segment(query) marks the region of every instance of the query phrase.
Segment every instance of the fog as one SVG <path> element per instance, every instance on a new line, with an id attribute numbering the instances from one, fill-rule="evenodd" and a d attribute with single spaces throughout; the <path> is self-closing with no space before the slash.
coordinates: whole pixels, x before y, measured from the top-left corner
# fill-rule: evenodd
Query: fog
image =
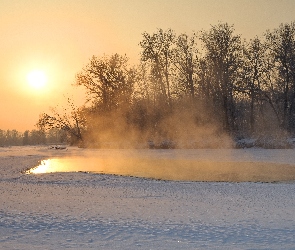
<path id="1" fill-rule="evenodd" d="M 145 107 L 139 107 L 144 111 L 136 110 L 129 111 L 127 107 L 105 114 L 101 114 L 92 111 L 85 114 L 85 118 L 87 121 L 87 128 L 83 133 L 83 142 L 82 146 L 88 148 L 126 148 L 130 149 L 143 148 L 162 148 L 160 149 L 183 148 L 189 149 L 196 148 L 233 148 L 235 145 L 234 139 L 231 134 L 224 131 L 220 116 L 215 116 L 213 110 L 212 113 L 208 107 L 204 108 L 200 103 L 194 107 L 190 104 L 183 104 L 171 110 L 162 111 L 157 108 Z"/>
<path id="2" fill-rule="evenodd" d="M 44 160 L 37 166 L 26 172 L 29 174 L 37 174 L 57 172 L 85 172 L 110 174 L 177 181 L 211 181 L 234 182 L 270 182 L 291 181 L 295 181 L 295 167 L 290 162 L 282 161 L 284 154 L 277 151 L 270 157 L 263 159 L 259 158 L 259 151 L 253 155 L 249 152 L 237 150 L 221 150 L 217 149 L 215 150 L 85 150 L 73 155 L 67 154 L 61 157 L 54 157 Z"/>

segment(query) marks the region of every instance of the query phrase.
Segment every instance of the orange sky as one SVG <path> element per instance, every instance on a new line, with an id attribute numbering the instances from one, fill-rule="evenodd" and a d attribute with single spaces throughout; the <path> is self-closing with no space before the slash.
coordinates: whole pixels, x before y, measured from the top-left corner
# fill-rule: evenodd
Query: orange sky
<path id="1" fill-rule="evenodd" d="M 64 104 L 65 100 L 64 96 L 73 96 L 77 103 L 82 103 L 83 97 L 83 91 L 72 86 L 76 75 L 93 55 L 97 55 L 117 53 L 127 54 L 134 63 L 138 60 L 139 48 L 138 44 L 144 31 L 153 32 L 158 28 L 172 28 L 178 33 L 183 32 L 190 33 L 204 29 L 208 29 L 219 21 L 234 24 L 237 33 L 241 34 L 244 38 L 249 39 L 257 35 L 261 35 L 268 29 L 273 29 L 278 27 L 280 23 L 295 21 L 295 0 L 181 0 L 110 0 L 106 1 L 94 0 L 0 0 L 0 7 L 0 129 L 16 129 L 22 131 L 26 129 L 33 129 L 40 113 L 44 111 L 48 112 L 50 107 Z M 28 85 L 26 75 L 33 69 L 43 70 L 48 77 L 47 84 L 43 89 L 35 90 Z"/>

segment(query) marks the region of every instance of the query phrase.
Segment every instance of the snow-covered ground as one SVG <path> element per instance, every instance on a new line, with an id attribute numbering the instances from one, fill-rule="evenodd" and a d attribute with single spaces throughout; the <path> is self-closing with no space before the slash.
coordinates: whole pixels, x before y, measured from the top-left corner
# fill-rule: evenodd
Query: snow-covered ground
<path id="1" fill-rule="evenodd" d="M 295 149 L 277 150 L 254 149 L 200 150 L 143 150 L 139 151 L 117 150 L 89 150 L 74 148 L 63 150 L 56 150 L 45 147 L 13 147 L 11 148 L 0 148 L 0 249 L 295 249 L 295 183 L 212 182 L 164 181 L 159 180 L 102 174 L 72 173 L 56 173 L 29 175 L 21 173 L 24 169 L 36 166 L 39 160 L 55 157 L 96 155 L 101 157 L 112 154 L 114 158 L 118 155 L 140 154 L 150 158 L 177 158 L 241 162 L 262 162 L 295 164 Z"/>

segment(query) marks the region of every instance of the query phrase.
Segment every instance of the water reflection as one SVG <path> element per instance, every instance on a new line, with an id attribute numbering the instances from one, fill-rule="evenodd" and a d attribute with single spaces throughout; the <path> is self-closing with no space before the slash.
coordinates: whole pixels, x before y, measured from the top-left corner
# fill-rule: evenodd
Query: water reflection
<path id="1" fill-rule="evenodd" d="M 40 164 L 39 166 L 38 164 L 38 166 L 27 171 L 27 174 L 35 174 L 42 173 L 55 172 L 53 171 L 49 171 L 48 169 L 50 168 L 51 164 L 51 160 L 49 159 L 47 160 L 42 160 Z"/>
<path id="2" fill-rule="evenodd" d="M 26 172 L 29 174 L 34 174 L 58 172 L 76 172 L 80 171 L 85 172 L 112 174 L 131 176 L 151 178 L 167 180 L 192 181 L 226 181 L 241 182 L 246 181 L 263 182 L 286 181 L 291 181 L 295 180 L 295 166 L 288 164 L 271 163 L 265 162 L 219 162 L 181 159 L 175 158 L 176 159 L 138 158 L 126 157 L 120 158 L 100 157 L 69 157 L 67 158 L 56 158 L 44 160 L 37 166 Z"/>
<path id="3" fill-rule="evenodd" d="M 79 171 L 80 168 L 78 164 L 75 168 L 75 164 L 72 162 L 65 159 L 45 159 L 47 160 L 42 160 L 39 165 L 35 167 L 28 170 L 27 173 L 28 174 L 40 174 L 44 173 L 63 172 L 72 172 Z"/>
<path id="4" fill-rule="evenodd" d="M 90 161 L 85 158 L 78 158 L 75 157 L 71 158 L 54 158 L 50 159 L 42 160 L 38 166 L 32 168 L 27 171 L 27 174 L 40 174 L 44 173 L 63 172 L 70 172 L 87 171 L 91 171 L 96 172 L 97 168 L 97 164 L 91 164 L 91 161 Z"/>

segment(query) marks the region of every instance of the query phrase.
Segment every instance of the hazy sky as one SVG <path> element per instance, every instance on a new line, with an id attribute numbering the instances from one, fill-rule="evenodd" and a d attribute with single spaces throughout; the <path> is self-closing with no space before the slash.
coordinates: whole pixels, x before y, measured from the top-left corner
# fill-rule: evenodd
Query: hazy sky
<path id="1" fill-rule="evenodd" d="M 73 95 L 76 100 L 82 95 L 82 89 L 75 89 L 72 85 L 75 79 L 75 75 L 85 66 L 92 55 L 110 54 L 114 53 L 127 54 L 135 64 L 138 59 L 140 50 L 138 44 L 144 31 L 153 32 L 160 28 L 172 28 L 178 33 L 185 32 L 189 34 L 203 29 L 207 30 L 220 21 L 234 24 L 235 30 L 245 38 L 250 39 L 256 35 L 260 36 L 268 29 L 275 29 L 282 23 L 295 21 L 295 0 L 132 0 L 0 0 L 0 129 L 16 129 L 22 131 L 26 129 L 33 129 L 40 113 L 44 111 L 48 112 L 50 106 L 63 105 L 65 99 L 64 95 L 69 96 Z M 47 83 L 43 88 L 35 89 L 28 84 L 27 74 L 33 70 L 41 70 L 47 75 Z"/>

